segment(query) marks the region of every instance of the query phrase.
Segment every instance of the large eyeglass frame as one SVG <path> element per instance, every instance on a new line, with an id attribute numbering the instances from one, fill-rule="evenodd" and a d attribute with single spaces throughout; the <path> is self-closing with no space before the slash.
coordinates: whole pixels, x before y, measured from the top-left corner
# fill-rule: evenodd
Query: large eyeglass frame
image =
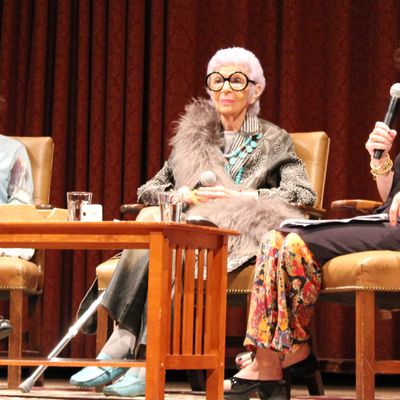
<path id="1" fill-rule="evenodd" d="M 206 85 L 208 89 L 214 92 L 218 92 L 222 90 L 224 86 L 226 81 L 228 81 L 230 88 L 234 91 L 242 91 L 246 89 L 248 87 L 249 83 L 256 84 L 256 82 L 250 79 L 249 79 L 247 75 L 241 71 L 236 71 L 231 74 L 227 77 L 225 77 L 219 72 L 216 71 L 209 73 L 206 78 Z M 243 75 L 246 79 L 246 83 L 244 87 L 241 89 L 235 89 L 232 85 L 231 80 L 230 82 L 231 77 L 236 74 L 240 74 Z M 212 89 L 209 85 L 208 81 L 210 76 L 215 74 L 219 75 L 222 79 L 222 84 L 220 88 L 216 90 L 217 89 Z"/>

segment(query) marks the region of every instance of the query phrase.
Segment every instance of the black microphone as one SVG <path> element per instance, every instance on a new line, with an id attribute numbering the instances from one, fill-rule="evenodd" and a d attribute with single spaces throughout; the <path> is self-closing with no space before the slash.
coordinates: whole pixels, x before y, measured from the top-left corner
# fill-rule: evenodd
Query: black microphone
<path id="1" fill-rule="evenodd" d="M 210 170 L 205 170 L 207 171 L 202 172 L 199 182 L 195 185 L 194 189 L 196 189 L 200 187 L 207 187 L 214 186 L 216 182 L 217 178 L 214 172 Z"/>
<path id="2" fill-rule="evenodd" d="M 396 83 L 391 86 L 390 91 L 390 96 L 391 96 L 388 108 L 385 116 L 383 122 L 390 127 L 391 127 L 399 107 L 400 101 L 399 103 L 400 93 L 400 83 Z M 384 151 L 380 149 L 374 149 L 373 159 L 380 159 Z"/>

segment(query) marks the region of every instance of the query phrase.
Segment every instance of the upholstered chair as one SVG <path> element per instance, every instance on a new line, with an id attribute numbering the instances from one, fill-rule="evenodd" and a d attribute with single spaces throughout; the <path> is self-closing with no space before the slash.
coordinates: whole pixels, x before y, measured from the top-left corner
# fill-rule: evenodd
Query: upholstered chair
<path id="1" fill-rule="evenodd" d="M 32 259 L 28 261 L 14 257 L 0 257 L 0 299 L 9 299 L 9 318 L 13 328 L 12 332 L 8 340 L 8 356 L 13 359 L 21 357 L 23 350 L 24 334 L 28 331 L 26 344 L 29 349 L 39 351 L 41 339 L 40 335 L 41 317 L 41 296 L 43 288 L 44 264 L 44 250 L 36 250 Z M 36 206 L 43 206 L 49 203 L 53 158 L 54 143 L 51 137 L 13 137 L 25 144 L 32 167 L 34 190 L 34 202 Z M 16 207 L 4 204 L 0 219 L 10 219 L 25 220 L 33 218 L 43 218 L 36 211 L 35 206 Z M 17 388 L 21 378 L 21 367 L 8 366 L 8 388 Z M 28 322 L 28 326 L 22 326 L 25 318 Z"/>
<path id="2" fill-rule="evenodd" d="M 298 155 L 304 162 L 310 180 L 313 188 L 317 194 L 317 199 L 314 208 L 303 208 L 304 212 L 314 218 L 321 218 L 326 211 L 322 208 L 330 142 L 328 134 L 320 132 L 291 133 L 291 135 Z M 247 321 L 247 306 L 252 287 L 254 272 L 253 264 L 238 269 L 228 274 L 228 312 L 236 312 L 238 308 L 245 309 L 244 317 Z M 234 367 L 234 355 L 243 350 L 242 345 L 245 333 L 243 330 L 238 334 L 231 335 L 230 329 L 227 325 L 227 349 L 226 368 Z M 118 256 L 99 265 L 96 269 L 99 291 L 106 289 L 116 266 L 118 262 Z M 100 307 L 97 319 L 97 353 L 102 348 L 107 339 L 109 326 L 107 312 Z M 324 394 L 319 370 L 315 379 L 308 383 L 310 394 Z M 149 221 L 154 220 L 154 207 L 149 207 L 140 212 L 140 220 Z M 143 209 L 143 205 L 133 204 L 121 206 L 121 212 L 138 213 Z M 192 390 L 202 389 L 204 382 L 201 376 L 192 375 Z"/>
<path id="3" fill-rule="evenodd" d="M 242 346 L 246 326 L 248 306 L 252 289 L 255 269 L 255 264 L 243 266 L 228 274 L 228 312 L 233 316 L 229 316 L 231 322 L 227 327 L 227 337 L 226 364 L 228 368 L 234 368 L 235 365 L 234 360 L 237 354 L 245 350 Z M 304 212 L 311 218 L 320 218 L 326 213 L 323 207 L 324 189 L 328 162 L 330 141 L 328 135 L 324 132 L 306 132 L 304 133 L 295 133 L 291 134 L 298 156 L 304 161 L 308 176 L 312 186 L 317 194 L 317 199 L 313 208 L 304 208 Z M 320 371 L 316 371 L 315 376 L 306 381 L 310 395 L 323 395 L 323 386 Z M 243 322 L 239 330 L 236 323 L 238 320 Z M 318 353 L 315 347 L 313 352 Z M 316 342 L 312 341 L 313 347 Z"/>
<path id="4" fill-rule="evenodd" d="M 400 251 L 387 251 L 381 250 L 355 253 L 334 258 L 323 265 L 321 301 L 322 300 L 348 305 L 355 305 L 355 342 L 356 398 L 360 400 L 375 399 L 375 374 L 400 374 L 400 360 L 378 360 L 375 353 L 375 339 L 376 309 L 387 310 L 400 309 Z M 343 200 L 333 202 L 331 208 L 337 210 L 347 210 L 351 209 L 363 214 L 370 214 L 381 203 L 367 200 Z"/>

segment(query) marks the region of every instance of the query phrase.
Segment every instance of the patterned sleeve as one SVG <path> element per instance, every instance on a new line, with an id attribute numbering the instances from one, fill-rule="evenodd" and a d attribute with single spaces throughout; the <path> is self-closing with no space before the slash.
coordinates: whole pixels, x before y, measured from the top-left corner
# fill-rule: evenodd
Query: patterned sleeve
<path id="1" fill-rule="evenodd" d="M 13 204 L 29 204 L 33 203 L 33 181 L 30 161 L 27 153 L 25 147 L 21 146 L 17 151 L 10 174 L 10 179 L 8 187 L 8 203 Z"/>
<path id="2" fill-rule="evenodd" d="M 147 205 L 158 205 L 157 193 L 160 192 L 171 190 L 173 189 L 175 184 L 172 170 L 166 161 L 162 168 L 154 177 L 138 188 L 137 194 L 138 196 L 138 202 Z"/>
<path id="3" fill-rule="evenodd" d="M 294 148 L 293 142 L 289 139 L 284 146 L 287 148 L 282 151 L 286 151 L 288 156 L 283 160 L 279 167 L 280 182 L 277 187 L 266 189 L 259 189 L 259 193 L 260 197 L 275 198 L 281 198 L 293 204 L 296 204 L 310 206 L 314 205 L 316 198 L 316 194 L 312 188 L 307 175 L 304 163 L 297 155 Z"/>

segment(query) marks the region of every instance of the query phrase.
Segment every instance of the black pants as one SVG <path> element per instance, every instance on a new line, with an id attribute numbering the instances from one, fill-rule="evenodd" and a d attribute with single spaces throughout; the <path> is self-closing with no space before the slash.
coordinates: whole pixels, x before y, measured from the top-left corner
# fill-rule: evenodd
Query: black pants
<path id="1" fill-rule="evenodd" d="M 400 250 L 400 223 L 393 227 L 387 222 L 376 222 L 354 221 L 346 224 L 340 223 L 312 226 L 303 228 L 289 229 L 282 229 L 284 232 L 289 231 L 298 233 L 306 244 L 313 254 L 315 259 L 322 265 L 329 260 L 337 256 L 358 252 L 374 250 L 391 250 L 396 251 Z"/>

